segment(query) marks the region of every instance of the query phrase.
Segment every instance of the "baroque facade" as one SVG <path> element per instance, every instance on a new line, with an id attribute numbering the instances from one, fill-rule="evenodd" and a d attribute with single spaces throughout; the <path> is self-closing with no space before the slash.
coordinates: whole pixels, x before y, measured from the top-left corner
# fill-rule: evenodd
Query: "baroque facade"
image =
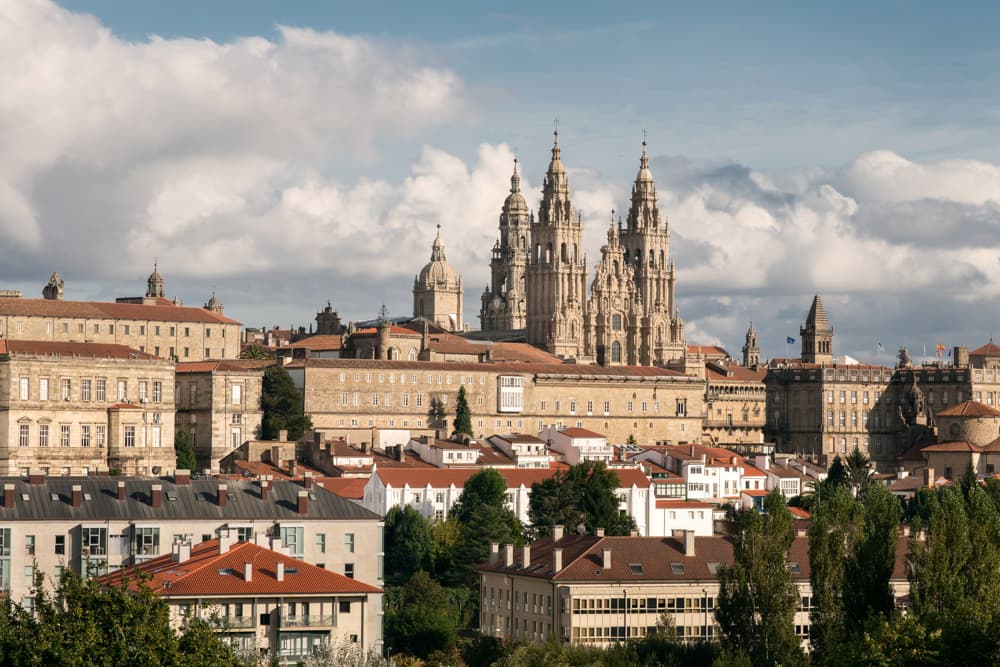
<path id="1" fill-rule="evenodd" d="M 444 329 L 451 331 L 463 331 L 465 328 L 463 316 L 463 294 L 462 279 L 446 261 L 444 245 L 440 235 L 440 225 L 438 225 L 436 238 L 433 243 L 430 262 L 426 264 L 415 278 L 413 290 L 414 303 L 413 314 L 414 318 L 423 318 Z"/>
<path id="2" fill-rule="evenodd" d="M 562 358 L 608 365 L 663 365 L 683 363 L 686 349 L 684 327 L 674 300 L 675 268 L 669 256 L 669 225 L 659 209 L 645 141 L 625 223 L 613 217 L 588 296 L 587 259 L 583 252 L 583 215 L 573 210 L 570 188 L 556 131 L 550 162 L 545 175 L 537 218 L 530 212 L 521 191 L 516 161 L 510 192 L 500 213 L 500 237 L 494 246 L 491 264 L 491 283 L 483 293 L 480 317 L 483 330 L 498 333 L 525 329 L 526 341 Z"/>

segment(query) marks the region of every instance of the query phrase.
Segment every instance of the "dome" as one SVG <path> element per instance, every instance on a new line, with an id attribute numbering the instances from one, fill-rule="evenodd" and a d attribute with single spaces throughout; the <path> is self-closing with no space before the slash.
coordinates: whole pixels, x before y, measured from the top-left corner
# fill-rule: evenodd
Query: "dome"
<path id="1" fill-rule="evenodd" d="M 417 279 L 418 284 L 424 285 L 447 284 L 458 284 L 458 275 L 446 261 L 443 242 L 440 236 L 440 225 L 438 225 L 436 237 L 432 245 L 431 261 L 422 268 Z"/>

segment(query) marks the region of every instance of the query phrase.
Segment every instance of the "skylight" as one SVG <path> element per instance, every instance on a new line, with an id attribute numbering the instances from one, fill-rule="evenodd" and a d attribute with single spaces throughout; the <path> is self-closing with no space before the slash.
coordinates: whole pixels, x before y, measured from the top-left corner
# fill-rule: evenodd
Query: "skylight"
<path id="1" fill-rule="evenodd" d="M 645 573 L 641 563 L 630 563 L 628 567 L 631 574 L 637 576 L 641 576 Z"/>
<path id="2" fill-rule="evenodd" d="M 682 575 L 686 573 L 685 565 L 682 563 L 670 563 L 672 573 L 676 575 Z"/>

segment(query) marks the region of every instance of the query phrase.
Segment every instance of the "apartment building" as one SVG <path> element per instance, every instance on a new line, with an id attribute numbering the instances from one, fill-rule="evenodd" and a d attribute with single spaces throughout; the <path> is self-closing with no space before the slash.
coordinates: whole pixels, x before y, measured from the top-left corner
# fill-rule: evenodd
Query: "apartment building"
<path id="1" fill-rule="evenodd" d="M 30 594 L 32 570 L 36 566 L 48 577 L 55 578 L 67 567 L 81 574 L 110 572 L 169 554 L 174 544 L 199 542 L 232 536 L 236 541 L 255 541 L 259 536 L 285 548 L 290 556 L 362 581 L 380 585 L 382 577 L 382 530 L 379 516 L 306 480 L 309 488 L 293 482 L 267 479 L 256 481 L 191 479 L 184 470 L 172 477 L 162 479 L 106 477 L 47 478 L 42 476 L 0 478 L 3 494 L 0 510 L 0 589 L 7 589 L 14 600 L 22 603 Z"/>

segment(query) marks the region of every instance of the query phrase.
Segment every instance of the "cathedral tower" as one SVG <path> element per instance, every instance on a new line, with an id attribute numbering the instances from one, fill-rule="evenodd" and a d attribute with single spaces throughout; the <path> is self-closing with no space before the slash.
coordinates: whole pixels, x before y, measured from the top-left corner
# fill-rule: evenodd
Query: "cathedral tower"
<path id="1" fill-rule="evenodd" d="M 758 336 L 751 320 L 748 330 L 745 335 L 745 342 L 742 349 L 743 355 L 743 366 L 749 368 L 753 368 L 758 366 L 760 362 L 760 354 L 758 342 Z"/>
<path id="2" fill-rule="evenodd" d="M 154 272 L 148 277 L 147 284 L 147 289 L 146 298 L 165 298 L 164 281 L 163 277 L 158 271 L 158 263 L 154 261 Z"/>
<path id="3" fill-rule="evenodd" d="M 637 324 L 637 348 L 634 352 L 635 362 L 642 365 L 661 364 L 682 359 L 687 351 L 678 315 L 670 316 L 677 311 L 674 301 L 674 265 L 669 259 L 669 231 L 667 219 L 661 215 L 657 205 L 655 184 L 649 166 L 649 160 L 644 139 L 638 172 L 632 188 L 630 205 L 621 240 L 625 250 L 625 260 L 634 270 L 635 299 L 640 305 L 641 310 Z"/>
<path id="4" fill-rule="evenodd" d="M 414 317 L 422 317 L 449 331 L 464 331 L 462 308 L 463 291 L 461 278 L 446 261 L 443 242 L 440 236 L 440 225 L 438 225 L 436 237 L 432 245 L 431 261 L 424 266 L 414 281 L 413 293 L 414 297 Z"/>
<path id="5" fill-rule="evenodd" d="M 802 347 L 801 358 L 804 363 L 827 364 L 832 362 L 832 348 L 833 330 L 828 321 L 820 296 L 816 294 L 814 298 L 804 326 L 800 328 L 801 343 Z"/>
<path id="6" fill-rule="evenodd" d="M 563 358 L 579 358 L 583 353 L 584 306 L 586 297 L 586 264 L 582 251 L 582 216 L 574 218 L 567 175 L 561 161 L 561 153 L 556 130 L 550 161 L 544 182 L 538 217 L 531 226 L 530 238 L 533 247 L 528 262 L 526 279 L 527 295 L 527 341 Z"/>
<path id="7" fill-rule="evenodd" d="M 499 219 L 500 236 L 493 248 L 491 263 L 491 283 L 482 294 L 481 327 L 484 331 L 511 331 L 525 328 L 527 312 L 525 274 L 528 261 L 528 250 L 531 246 L 530 234 L 533 217 L 521 192 L 517 161 L 515 158 L 510 192 L 504 202 Z"/>
<path id="8" fill-rule="evenodd" d="M 637 364 L 636 351 L 639 347 L 637 324 L 641 316 L 641 309 L 635 297 L 634 268 L 625 259 L 625 249 L 621 243 L 621 220 L 616 225 L 613 212 L 607 235 L 607 243 L 601 249 L 601 259 L 596 268 L 587 313 L 587 354 L 596 358 L 597 362 L 602 365 Z"/>

